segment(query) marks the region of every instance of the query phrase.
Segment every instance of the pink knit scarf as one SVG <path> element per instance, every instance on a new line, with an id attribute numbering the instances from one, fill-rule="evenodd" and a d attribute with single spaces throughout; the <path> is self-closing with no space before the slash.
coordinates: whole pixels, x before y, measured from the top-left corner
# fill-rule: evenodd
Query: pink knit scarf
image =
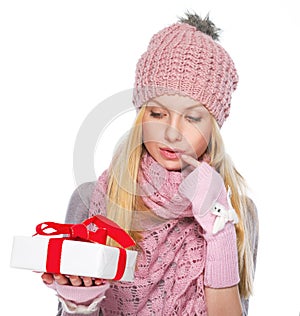
<path id="1" fill-rule="evenodd" d="M 134 225 L 133 229 L 138 230 L 145 230 L 139 228 L 141 227 L 148 229 L 147 225 L 154 226 L 158 223 L 166 222 L 164 220 L 177 219 L 187 217 L 193 217 L 190 201 L 178 193 L 178 188 L 184 177 L 181 171 L 169 171 L 163 167 L 153 159 L 151 155 L 145 153 L 141 159 L 140 167 L 138 175 L 138 185 L 137 192 L 142 198 L 145 204 L 152 212 L 141 212 L 138 210 L 133 213 Z M 107 198 L 106 194 L 107 188 L 107 170 L 99 178 L 94 192 L 92 198 L 92 202 L 90 208 L 90 216 L 98 214 L 100 209 L 101 214 L 106 214 L 106 204 Z M 155 220 L 153 213 L 161 218 L 161 220 Z"/>
<path id="2" fill-rule="evenodd" d="M 153 221 L 148 215 L 147 224 L 142 234 L 144 239 L 139 243 L 139 251 L 134 282 L 113 282 L 106 294 L 106 299 L 101 302 L 102 315 L 165 315 L 199 315 L 206 316 L 206 309 L 203 280 L 203 274 L 205 262 L 206 244 L 199 230 L 199 226 L 192 216 L 188 201 L 178 194 L 178 187 L 182 180 L 182 176 L 180 172 L 166 170 L 153 160 L 148 154 L 142 157 L 141 166 L 138 178 L 140 193 L 146 205 L 156 214 L 163 221 Z M 91 199 L 90 208 L 90 216 L 100 214 L 106 215 L 107 170 L 99 178 Z M 137 210 L 135 214 L 146 213 Z M 148 225 L 150 221 L 156 225 Z"/>
<path id="3" fill-rule="evenodd" d="M 183 179 L 183 174 L 179 171 L 169 171 L 156 162 L 147 152 L 142 158 L 138 178 L 140 193 L 145 204 L 150 209 L 157 215 L 165 219 L 173 219 L 187 217 L 193 217 L 189 201 L 178 193 L 178 188 Z"/>

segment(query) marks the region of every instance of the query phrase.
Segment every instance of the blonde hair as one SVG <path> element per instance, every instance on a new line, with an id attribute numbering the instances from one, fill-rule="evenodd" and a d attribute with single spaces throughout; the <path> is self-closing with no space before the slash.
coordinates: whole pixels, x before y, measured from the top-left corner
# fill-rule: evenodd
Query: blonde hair
<path id="1" fill-rule="evenodd" d="M 117 223 L 135 239 L 141 239 L 139 232 L 131 231 L 132 216 L 133 212 L 136 208 L 138 194 L 137 193 L 137 179 L 140 162 L 143 151 L 142 136 L 142 121 L 145 109 L 143 106 L 138 113 L 132 128 L 119 145 L 113 157 L 108 174 L 108 185 L 107 194 L 108 198 L 107 207 L 107 216 Z M 107 244 L 116 245 L 113 240 L 109 239 Z"/>
<path id="2" fill-rule="evenodd" d="M 108 187 L 107 196 L 108 194 L 107 216 L 116 222 L 122 227 L 136 240 L 140 240 L 141 234 L 138 232 L 130 230 L 133 211 L 146 208 L 141 199 L 137 193 L 137 178 L 141 157 L 145 149 L 142 140 L 142 121 L 145 110 L 145 106 L 139 111 L 132 129 L 126 136 L 115 153 L 109 169 Z M 211 158 L 210 164 L 220 173 L 224 180 L 225 186 L 230 186 L 232 193 L 232 204 L 238 214 L 239 222 L 236 227 L 240 277 L 239 289 L 242 297 L 247 298 L 252 294 L 254 272 L 253 253 L 250 235 L 247 212 L 251 212 L 248 205 L 246 192 L 247 188 L 246 184 L 243 178 L 235 168 L 229 156 L 226 154 L 223 141 L 217 123 L 212 116 L 212 136 L 206 152 Z M 110 240 L 108 244 L 115 245 L 114 241 Z"/>

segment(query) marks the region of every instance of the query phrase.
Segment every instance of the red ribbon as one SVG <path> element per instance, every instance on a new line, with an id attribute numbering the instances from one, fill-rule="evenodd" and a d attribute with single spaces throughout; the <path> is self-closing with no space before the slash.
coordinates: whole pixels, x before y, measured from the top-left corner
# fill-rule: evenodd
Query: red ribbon
<path id="1" fill-rule="evenodd" d="M 51 236 L 64 234 L 65 238 L 52 238 L 49 240 L 48 247 L 46 268 L 46 272 L 53 273 L 60 273 L 60 265 L 62 246 L 65 239 L 100 243 L 101 244 L 106 244 L 106 237 L 109 236 L 120 244 L 122 247 L 127 248 L 135 245 L 134 240 L 119 226 L 114 222 L 101 215 L 97 215 L 90 218 L 79 224 L 63 224 L 52 222 L 44 222 L 36 226 L 36 235 L 42 235 Z M 126 251 L 119 247 L 119 257 L 117 271 L 114 280 L 120 280 L 124 273 L 126 265 Z M 88 229 L 89 224 L 94 224 L 97 228 L 96 232 Z M 47 231 L 51 228 L 51 232 Z"/>

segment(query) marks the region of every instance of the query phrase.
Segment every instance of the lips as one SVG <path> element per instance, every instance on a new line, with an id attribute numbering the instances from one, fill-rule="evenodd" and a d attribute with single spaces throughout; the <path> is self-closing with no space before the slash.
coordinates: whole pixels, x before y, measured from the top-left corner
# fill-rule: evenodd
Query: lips
<path id="1" fill-rule="evenodd" d="M 160 152 L 163 157 L 170 160 L 175 160 L 180 159 L 180 158 L 183 153 L 183 151 L 178 149 L 174 149 L 163 147 L 165 148 L 160 148 Z"/>

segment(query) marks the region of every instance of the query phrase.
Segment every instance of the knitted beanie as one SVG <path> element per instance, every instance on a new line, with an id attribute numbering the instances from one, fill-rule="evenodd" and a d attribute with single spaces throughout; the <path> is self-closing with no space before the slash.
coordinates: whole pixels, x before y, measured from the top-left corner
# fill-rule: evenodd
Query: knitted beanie
<path id="1" fill-rule="evenodd" d="M 189 97 L 203 104 L 214 117 L 221 128 L 223 123 L 229 114 L 230 109 L 231 95 L 236 88 L 238 80 L 238 76 L 232 59 L 222 46 L 215 41 L 211 36 L 206 34 L 197 27 L 186 23 L 177 23 L 163 29 L 153 36 L 149 44 L 146 52 L 142 55 L 137 64 L 133 100 L 134 105 L 138 109 L 150 99 L 166 94 L 170 95 L 177 94 Z M 196 14 L 196 19 L 199 18 Z"/>

